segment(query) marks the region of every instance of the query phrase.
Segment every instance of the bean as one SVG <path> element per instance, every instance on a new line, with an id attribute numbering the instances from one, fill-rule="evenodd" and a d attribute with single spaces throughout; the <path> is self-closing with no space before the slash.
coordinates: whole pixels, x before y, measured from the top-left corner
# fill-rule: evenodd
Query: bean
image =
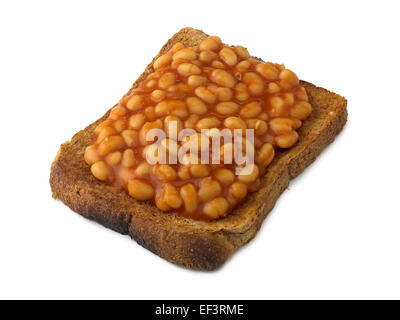
<path id="1" fill-rule="evenodd" d="M 171 53 L 167 53 L 167 54 L 162 55 L 158 58 L 156 60 L 153 65 L 153 67 L 156 71 L 157 70 L 165 66 L 170 63 L 172 59 L 172 55 Z"/>
<path id="2" fill-rule="evenodd" d="M 201 69 L 197 66 L 195 64 L 189 63 L 183 63 L 179 65 L 177 69 L 178 73 L 184 76 L 194 75 L 199 74 L 201 73 Z"/>
<path id="3" fill-rule="evenodd" d="M 221 86 L 229 88 L 233 88 L 235 84 L 235 80 L 231 74 L 224 70 L 217 69 L 219 70 L 215 70 L 211 73 L 210 80 Z"/>
<path id="4" fill-rule="evenodd" d="M 276 137 L 275 138 L 276 144 L 277 142 L 278 147 L 283 148 L 288 148 L 294 145 L 297 141 L 299 137 L 297 132 L 293 130 L 289 133 L 283 134 Z"/>
<path id="5" fill-rule="evenodd" d="M 202 178 L 208 176 L 210 173 L 210 167 L 204 164 L 194 164 L 190 166 L 190 173 L 193 177 L 198 178 Z"/>
<path id="6" fill-rule="evenodd" d="M 254 101 L 249 103 L 248 103 L 243 106 L 240 111 L 240 116 L 243 118 L 253 118 L 259 115 L 262 110 L 260 102 L 256 101 Z"/>
<path id="7" fill-rule="evenodd" d="M 132 149 L 126 149 L 123 153 L 122 158 L 122 162 L 123 166 L 128 167 L 132 167 L 135 163 L 135 155 Z"/>
<path id="8" fill-rule="evenodd" d="M 182 165 L 180 165 L 178 171 L 177 176 L 178 176 L 180 180 L 186 180 L 190 179 L 190 172 L 189 167 Z"/>
<path id="9" fill-rule="evenodd" d="M 234 97 L 240 101 L 244 101 L 248 99 L 249 97 L 249 96 L 246 84 L 242 83 L 238 83 L 235 87 L 236 92 Z"/>
<path id="10" fill-rule="evenodd" d="M 157 90 L 159 89 L 155 90 L 154 90 L 151 95 L 152 99 L 156 101 L 160 101 L 165 98 L 166 94 L 166 92 L 162 90 Z"/>
<path id="11" fill-rule="evenodd" d="M 168 186 L 166 190 L 165 197 L 165 202 L 166 202 L 168 206 L 172 207 L 173 209 L 177 209 L 182 206 L 182 202 L 183 202 L 176 188 L 171 184 L 167 183 Z"/>
<path id="12" fill-rule="evenodd" d="M 203 101 L 198 98 L 194 97 L 189 97 L 186 99 L 186 103 L 188 107 L 190 113 L 194 114 L 201 115 L 205 114 L 207 111 L 207 107 Z"/>
<path id="13" fill-rule="evenodd" d="M 117 134 L 117 132 L 115 128 L 111 127 L 104 127 L 99 133 L 96 139 L 96 143 L 100 143 L 101 142 L 107 137 L 112 136 Z"/>
<path id="14" fill-rule="evenodd" d="M 173 53 L 175 53 L 180 50 L 184 48 L 185 47 L 181 42 L 177 42 L 171 49 L 170 51 Z"/>
<path id="15" fill-rule="evenodd" d="M 224 122 L 225 127 L 229 128 L 230 129 L 240 129 L 244 130 L 247 129 L 247 125 L 246 124 L 241 118 L 237 117 L 229 117 L 225 119 Z"/>
<path id="16" fill-rule="evenodd" d="M 143 96 L 137 95 L 133 95 L 128 101 L 126 104 L 126 106 L 129 110 L 133 111 L 141 109 L 143 101 Z"/>
<path id="17" fill-rule="evenodd" d="M 230 101 L 228 102 L 222 102 L 217 104 L 216 107 L 216 111 L 221 114 L 224 115 L 230 115 L 235 113 L 239 110 L 239 106 L 237 103 Z"/>
<path id="18" fill-rule="evenodd" d="M 218 60 L 214 60 L 211 64 L 212 67 L 216 69 L 224 69 L 225 67 L 224 63 Z"/>
<path id="19" fill-rule="evenodd" d="M 200 118 L 198 115 L 194 114 L 191 114 L 188 119 L 184 122 L 184 127 L 187 128 L 194 129 L 196 125 L 196 124 Z"/>
<path id="20" fill-rule="evenodd" d="M 132 115 L 129 119 L 129 124 L 130 128 L 137 130 L 141 128 L 141 127 L 144 123 L 146 120 L 146 119 L 145 115 L 141 113 L 139 113 Z"/>
<path id="21" fill-rule="evenodd" d="M 106 163 L 107 162 L 102 161 L 98 161 L 93 164 L 92 163 L 91 170 L 92 174 L 99 180 L 104 181 L 109 180 L 111 172 L 110 169 Z"/>
<path id="22" fill-rule="evenodd" d="M 232 99 L 233 95 L 232 90 L 229 88 L 213 86 L 209 86 L 208 88 L 216 95 L 218 100 L 223 101 L 229 101 Z"/>
<path id="23" fill-rule="evenodd" d="M 276 135 L 280 135 L 286 133 L 290 133 L 288 132 L 292 131 L 293 122 L 291 119 L 285 118 L 274 118 L 269 121 L 269 124 L 271 129 Z"/>
<path id="24" fill-rule="evenodd" d="M 274 147 L 269 143 L 265 143 L 260 149 L 257 155 L 256 159 L 259 164 L 265 167 L 269 165 L 272 161 L 274 157 L 275 153 Z"/>
<path id="25" fill-rule="evenodd" d="M 188 77 L 188 85 L 192 87 L 196 87 L 204 85 L 207 81 L 207 78 L 206 78 L 202 76 L 196 75 L 192 75 Z"/>
<path id="26" fill-rule="evenodd" d="M 138 179 L 133 179 L 128 182 L 128 191 L 130 195 L 134 198 L 138 200 L 149 200 L 153 198 L 154 194 L 154 190 L 152 186 L 148 183 L 142 181 Z"/>
<path id="27" fill-rule="evenodd" d="M 114 122 L 114 128 L 119 132 L 120 132 L 127 128 L 127 121 L 124 119 L 119 119 Z"/>
<path id="28" fill-rule="evenodd" d="M 274 81 L 279 79 L 279 75 L 280 73 L 278 69 L 271 63 L 261 63 L 256 66 L 256 71 L 263 76 L 266 80 L 270 81 Z"/>
<path id="29" fill-rule="evenodd" d="M 200 188 L 198 192 L 198 196 L 200 201 L 202 202 L 206 202 L 214 198 L 220 194 L 221 192 L 221 187 L 219 183 L 215 180 L 211 179 L 213 178 L 208 177 L 203 179 L 200 184 Z"/>
<path id="30" fill-rule="evenodd" d="M 224 48 L 220 50 L 219 55 L 220 57 L 227 65 L 232 66 L 236 65 L 237 61 L 237 55 L 231 48 L 225 47 Z"/>
<path id="31" fill-rule="evenodd" d="M 292 71 L 288 69 L 283 69 L 285 70 L 281 71 L 279 76 L 281 80 L 281 87 L 282 85 L 285 89 L 289 89 L 299 85 L 299 80 L 295 73 Z"/>
<path id="32" fill-rule="evenodd" d="M 144 177 L 148 175 L 150 171 L 151 166 L 145 161 L 142 161 L 136 168 L 135 172 L 138 177 Z"/>
<path id="33" fill-rule="evenodd" d="M 304 120 L 308 118 L 312 111 L 312 107 L 311 104 L 305 101 L 300 101 L 293 105 L 290 110 L 290 115 L 300 120 Z"/>
<path id="34" fill-rule="evenodd" d="M 167 89 L 175 83 L 176 79 L 175 73 L 171 72 L 167 72 L 161 76 L 158 82 L 158 84 L 159 88 L 163 89 Z"/>
<path id="35" fill-rule="evenodd" d="M 148 141 L 146 140 L 146 136 L 150 130 L 155 129 L 161 129 L 163 128 L 163 124 L 161 120 L 159 119 L 155 120 L 157 121 L 150 122 L 146 122 L 142 127 L 139 132 L 139 140 L 142 145 L 146 145 L 152 143 L 152 141 Z"/>
<path id="36" fill-rule="evenodd" d="M 108 154 L 113 151 L 115 151 L 122 148 L 125 144 L 124 139 L 120 136 L 110 136 L 112 137 L 107 137 L 99 144 L 98 149 L 100 155 L 104 156 Z"/>
<path id="37" fill-rule="evenodd" d="M 241 46 L 235 46 L 234 48 L 236 53 L 240 58 L 244 59 L 248 59 L 250 56 L 250 55 L 248 51 L 245 47 Z"/>
<path id="38" fill-rule="evenodd" d="M 154 167 L 155 168 L 154 173 L 156 176 L 162 180 L 167 180 L 171 181 L 176 180 L 177 174 L 174 168 L 167 164 L 162 164 Z"/>
<path id="39" fill-rule="evenodd" d="M 240 72 L 245 72 L 249 70 L 247 69 L 249 69 L 251 65 L 248 61 L 244 60 L 245 61 L 242 61 L 236 65 L 236 69 Z"/>
<path id="40" fill-rule="evenodd" d="M 192 184 L 186 184 L 180 189 L 180 193 L 181 197 L 183 200 L 185 208 L 186 213 L 194 213 L 197 209 L 198 203 L 198 199 L 196 189 L 194 185 Z"/>
<path id="41" fill-rule="evenodd" d="M 213 38 L 208 37 L 200 43 L 200 47 L 199 45 L 200 50 L 205 51 L 214 51 L 218 49 L 219 47 L 219 43 Z"/>
<path id="42" fill-rule="evenodd" d="M 175 60 L 181 59 L 186 60 L 195 60 L 197 57 L 197 55 L 195 51 L 191 48 L 184 48 L 174 53 L 172 59 Z"/>
<path id="43" fill-rule="evenodd" d="M 85 149 L 84 158 L 87 164 L 90 165 L 91 165 L 97 161 L 98 161 L 101 159 L 97 152 L 96 147 L 95 145 L 90 145 Z"/>
<path id="44" fill-rule="evenodd" d="M 199 60 L 205 63 L 209 63 L 214 60 L 217 59 L 218 55 L 215 52 L 211 51 L 201 51 L 199 55 Z"/>
<path id="45" fill-rule="evenodd" d="M 239 182 L 234 182 L 230 187 L 230 192 L 235 198 L 239 199 L 243 199 L 246 197 L 247 193 L 247 185 L 243 183 Z"/>
<path id="46" fill-rule="evenodd" d="M 269 111 L 271 117 L 279 117 L 283 115 L 285 108 L 285 104 L 284 100 L 280 97 L 275 96 L 275 97 L 270 98 L 270 102 L 271 110 Z"/>
<path id="47" fill-rule="evenodd" d="M 254 182 L 258 177 L 259 173 L 259 169 L 257 165 L 253 164 L 251 165 L 247 165 L 246 167 L 242 168 L 241 174 L 238 175 L 238 179 L 240 182 L 249 183 Z"/>
<path id="48" fill-rule="evenodd" d="M 296 99 L 308 102 L 308 96 L 306 91 L 304 87 L 299 87 L 295 90 L 294 94 L 295 94 Z"/>
<path id="49" fill-rule="evenodd" d="M 200 131 L 202 129 L 209 129 L 219 127 L 221 122 L 218 118 L 214 117 L 207 117 L 199 120 L 196 125 L 196 129 Z"/>
<path id="50" fill-rule="evenodd" d="M 229 207 L 228 201 L 224 198 L 220 197 L 218 197 L 205 204 L 203 211 L 209 218 L 216 219 L 225 215 L 226 215 L 227 211 L 228 211 Z"/>
<path id="51" fill-rule="evenodd" d="M 214 177 L 220 182 L 224 184 L 232 183 L 233 182 L 235 177 L 233 173 L 230 170 L 223 168 L 219 169 L 217 169 L 214 173 Z"/>
<path id="52" fill-rule="evenodd" d="M 135 130 L 124 130 L 121 134 L 122 137 L 125 143 L 128 147 L 133 147 L 138 146 L 139 142 L 139 135 L 137 131 Z"/>
<path id="53" fill-rule="evenodd" d="M 96 135 L 100 134 L 101 131 L 106 127 L 111 127 L 113 123 L 113 120 L 109 119 L 108 119 L 104 121 L 97 126 L 94 130 L 94 134 Z"/>
<path id="54" fill-rule="evenodd" d="M 197 87 L 195 90 L 195 94 L 204 101 L 209 104 L 213 104 L 215 102 L 216 98 L 215 94 L 214 94 L 208 89 L 202 86 L 201 87 Z"/>
<path id="55" fill-rule="evenodd" d="M 112 166 L 117 166 L 120 162 L 122 158 L 122 153 L 118 151 L 111 153 L 107 156 L 107 162 Z"/>
<path id="56" fill-rule="evenodd" d="M 126 110 L 125 108 L 121 106 L 117 106 L 112 109 L 110 113 L 110 119 L 115 120 L 119 119 L 119 118 L 124 116 L 126 114 Z"/>
<path id="57" fill-rule="evenodd" d="M 156 118 L 155 108 L 154 106 L 151 106 L 147 107 L 144 111 L 144 113 L 146 117 L 149 121 L 154 121 Z"/>
<path id="58" fill-rule="evenodd" d="M 274 82 L 270 82 L 272 83 L 269 83 L 267 87 L 268 93 L 273 94 L 279 93 L 280 92 L 280 88 L 279 85 Z"/>
<path id="59" fill-rule="evenodd" d="M 250 93 L 251 94 L 255 96 L 259 95 L 263 92 L 264 88 L 264 83 L 260 76 L 257 74 L 253 72 L 247 72 L 243 77 L 243 81 L 247 86 Z"/>

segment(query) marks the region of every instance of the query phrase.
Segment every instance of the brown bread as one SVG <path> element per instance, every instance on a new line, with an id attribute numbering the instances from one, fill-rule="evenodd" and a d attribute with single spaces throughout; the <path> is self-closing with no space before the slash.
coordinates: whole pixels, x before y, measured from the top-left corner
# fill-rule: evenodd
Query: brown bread
<path id="1" fill-rule="evenodd" d="M 118 190 L 99 181 L 94 178 L 83 158 L 85 148 L 90 144 L 94 128 L 108 116 L 108 111 L 103 117 L 76 134 L 67 142 L 62 144 L 52 165 L 50 180 L 53 197 L 62 201 L 74 211 L 107 227 L 124 234 L 128 234 L 141 245 L 170 262 L 190 268 L 208 270 L 216 269 L 223 264 L 232 253 L 251 240 L 255 236 L 267 214 L 271 211 L 280 195 L 288 186 L 290 180 L 300 174 L 307 166 L 311 164 L 326 146 L 331 143 L 346 123 L 347 118 L 346 99 L 327 90 L 302 81 L 313 107 L 312 114 L 299 131 L 300 139 L 295 146 L 286 151 L 278 152 L 262 181 L 262 186 L 259 191 L 249 195 L 244 203 L 225 218 L 213 222 L 197 221 L 183 218 L 171 213 L 162 212 L 149 202 L 137 201 L 123 191 Z M 167 51 L 178 41 L 187 46 L 198 45 L 207 35 L 201 31 L 190 28 L 184 28 L 172 37 L 162 49 L 157 57 Z M 132 90 L 153 70 L 151 62 L 144 72 L 133 85 Z"/>

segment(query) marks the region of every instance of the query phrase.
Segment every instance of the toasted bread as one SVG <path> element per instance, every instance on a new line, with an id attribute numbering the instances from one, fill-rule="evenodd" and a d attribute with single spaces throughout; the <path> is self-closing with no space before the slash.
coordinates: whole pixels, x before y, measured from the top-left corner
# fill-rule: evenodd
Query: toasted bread
<path id="1" fill-rule="evenodd" d="M 249 195 L 244 203 L 226 217 L 215 221 L 200 221 L 184 218 L 172 213 L 162 212 L 149 202 L 135 200 L 125 192 L 99 181 L 90 173 L 90 169 L 84 160 L 84 150 L 91 142 L 94 128 L 108 117 L 109 111 L 101 118 L 73 136 L 71 140 L 62 144 L 51 167 L 50 181 L 53 197 L 62 201 L 74 211 L 107 227 L 123 234 L 128 234 L 141 245 L 170 262 L 193 269 L 213 270 L 222 265 L 232 253 L 248 242 L 255 236 L 267 214 L 271 211 L 280 195 L 288 186 L 290 180 L 300 174 L 307 166 L 311 164 L 326 146 L 331 143 L 346 123 L 347 118 L 346 99 L 327 90 L 302 81 L 302 85 L 306 90 L 313 108 L 312 114 L 304 123 L 299 132 L 300 139 L 295 146 L 285 151 L 278 151 L 274 160 L 270 165 L 262 181 L 260 190 Z M 156 58 L 167 51 L 178 41 L 187 46 L 197 46 L 207 35 L 201 31 L 190 28 L 183 28 L 165 44 Z M 151 62 L 128 93 L 142 81 L 153 71 Z"/>

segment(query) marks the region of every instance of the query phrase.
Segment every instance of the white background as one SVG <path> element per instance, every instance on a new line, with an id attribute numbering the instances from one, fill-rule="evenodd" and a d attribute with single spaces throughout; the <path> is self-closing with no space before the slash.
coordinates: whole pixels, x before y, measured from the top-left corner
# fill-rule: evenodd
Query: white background
<path id="1" fill-rule="evenodd" d="M 399 102 L 400 56 L 398 34 L 400 27 L 398 1 L 237 1 L 5 1 L 0 1 L 0 190 L 0 298 L 105 298 L 168 299 L 367 298 L 400 298 L 400 267 L 399 144 L 400 106 Z M 254 240 L 238 252 L 219 270 L 211 273 L 186 270 L 166 262 L 138 245 L 127 237 L 106 229 L 75 214 L 60 202 L 52 199 L 48 181 L 51 163 L 60 144 L 100 116 L 124 94 L 165 42 L 184 26 L 191 26 L 219 36 L 228 44 L 240 44 L 248 47 L 251 54 L 270 61 L 284 63 L 303 79 L 343 95 L 348 99 L 349 121 L 344 131 L 307 171 L 296 179 L 282 196 Z"/>

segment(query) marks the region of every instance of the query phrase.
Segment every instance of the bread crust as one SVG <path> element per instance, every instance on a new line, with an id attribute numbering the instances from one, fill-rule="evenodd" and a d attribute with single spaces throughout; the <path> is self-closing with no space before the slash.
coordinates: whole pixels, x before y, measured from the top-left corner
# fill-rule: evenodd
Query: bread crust
<path id="1" fill-rule="evenodd" d="M 94 128 L 108 116 L 109 111 L 101 118 L 73 136 L 71 140 L 62 144 L 51 166 L 50 182 L 53 198 L 59 199 L 74 211 L 111 229 L 124 234 L 128 234 L 141 245 L 170 262 L 189 268 L 205 270 L 213 270 L 221 266 L 233 252 L 248 242 L 255 236 L 267 214 L 271 211 L 282 192 L 288 187 L 290 180 L 294 178 L 313 162 L 326 146 L 332 142 L 337 134 L 341 131 L 347 120 L 347 102 L 345 98 L 309 83 L 302 81 L 314 110 L 299 131 L 299 142 L 287 151 L 278 151 L 266 174 L 262 179 L 260 190 L 248 196 L 245 202 L 225 218 L 215 221 L 198 221 L 181 217 L 173 213 L 162 212 L 149 202 L 135 200 L 125 192 L 100 182 L 94 178 L 83 158 L 84 151 L 91 141 Z M 188 46 L 198 45 L 207 35 L 201 31 L 190 28 L 183 28 L 168 41 L 128 92 L 127 94 L 152 72 L 152 63 L 161 54 L 166 53 L 178 40 Z"/>

